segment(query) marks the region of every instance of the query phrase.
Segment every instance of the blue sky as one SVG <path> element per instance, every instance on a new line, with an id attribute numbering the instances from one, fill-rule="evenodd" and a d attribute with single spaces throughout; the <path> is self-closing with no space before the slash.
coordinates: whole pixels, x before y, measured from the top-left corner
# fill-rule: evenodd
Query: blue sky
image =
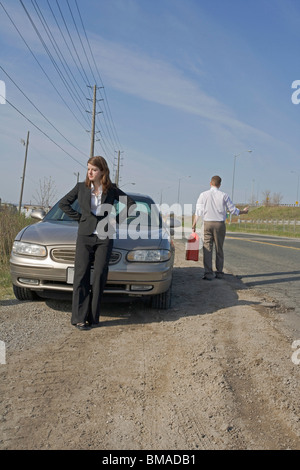
<path id="1" fill-rule="evenodd" d="M 87 85 L 93 86 L 97 79 L 99 101 L 97 105 L 97 139 L 95 153 L 107 157 L 113 179 L 117 154 L 120 149 L 122 160 L 120 185 L 124 190 L 150 194 L 156 201 L 171 204 L 178 202 L 178 189 L 181 204 L 195 204 L 200 192 L 208 189 L 211 176 L 218 174 L 223 178 L 222 189 L 232 195 L 234 155 L 238 155 L 234 182 L 234 203 L 249 202 L 252 198 L 261 201 L 266 190 L 281 194 L 283 203 L 295 203 L 300 172 L 300 106 L 292 102 L 292 83 L 300 78 L 298 46 L 300 42 L 300 5 L 298 0 L 90 0 L 51 0 L 1 0 L 0 11 L 0 80 L 5 82 L 7 103 L 0 105 L 0 164 L 0 195 L 2 201 L 19 203 L 25 148 L 21 143 L 30 131 L 30 139 L 23 202 L 35 202 L 40 181 L 50 177 L 55 182 L 57 200 L 75 185 L 77 172 L 84 180 L 90 148 L 91 115 L 85 111 L 91 108 L 92 91 Z M 74 97 L 63 84 L 67 81 L 76 93 Z M 35 29 L 28 17 L 22 3 L 33 21 Z M 81 24 L 77 4 L 85 27 Z M 86 34 L 92 51 L 90 56 Z M 51 60 L 45 49 L 51 52 Z"/>

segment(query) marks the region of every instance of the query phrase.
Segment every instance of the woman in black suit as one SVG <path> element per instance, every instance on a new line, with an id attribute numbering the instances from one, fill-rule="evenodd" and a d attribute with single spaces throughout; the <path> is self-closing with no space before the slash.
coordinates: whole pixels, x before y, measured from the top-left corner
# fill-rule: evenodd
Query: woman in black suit
<path id="1" fill-rule="evenodd" d="M 126 203 L 125 211 L 116 218 L 117 223 L 121 223 L 121 217 L 126 218 L 130 209 L 134 206 L 135 202 L 115 185 L 111 182 L 109 169 L 106 161 L 101 155 L 89 158 L 86 180 L 77 184 L 73 189 L 60 200 L 59 206 L 71 219 L 79 221 L 78 233 L 76 245 L 75 266 L 73 289 L 72 312 L 71 323 L 81 330 L 86 330 L 91 326 L 99 324 L 100 308 L 102 296 L 108 273 L 108 265 L 113 245 L 112 231 L 107 220 L 115 200 L 121 200 Z M 74 210 L 71 206 L 77 198 L 82 213 Z M 92 286 L 90 282 L 90 274 L 92 262 L 94 265 Z"/>

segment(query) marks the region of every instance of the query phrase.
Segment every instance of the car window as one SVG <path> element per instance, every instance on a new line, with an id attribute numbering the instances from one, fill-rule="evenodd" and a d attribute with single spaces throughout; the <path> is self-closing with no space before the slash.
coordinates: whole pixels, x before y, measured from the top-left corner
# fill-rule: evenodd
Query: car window
<path id="1" fill-rule="evenodd" d="M 160 222 L 159 217 L 159 213 L 155 204 L 151 201 L 147 202 L 148 201 L 143 201 L 135 200 L 136 206 L 134 210 L 130 214 L 127 218 L 127 225 L 134 224 L 132 225 L 138 224 L 142 226 L 147 226 L 158 227 Z M 112 217 L 115 217 L 115 215 L 121 213 L 125 208 L 125 204 L 121 202 L 116 202 L 114 206 L 114 211 L 112 211 Z"/>
<path id="2" fill-rule="evenodd" d="M 157 207 L 152 200 L 139 200 L 135 197 L 136 207 L 131 214 L 127 219 L 127 224 L 139 224 L 142 226 L 160 227 L 160 216 Z M 64 221 L 75 222 L 70 217 L 61 210 L 59 206 L 59 202 L 57 202 L 44 218 L 43 221 Z M 124 203 L 116 201 L 110 215 L 110 218 L 115 218 L 125 207 Z M 72 204 L 72 208 L 81 214 L 81 210 L 77 200 Z"/>
<path id="3" fill-rule="evenodd" d="M 43 220 L 60 221 L 72 221 L 72 219 L 60 209 L 59 205 L 59 201 L 53 207 L 46 215 Z M 72 204 L 72 208 L 76 211 L 80 213 L 81 213 L 81 211 L 77 200 Z"/>

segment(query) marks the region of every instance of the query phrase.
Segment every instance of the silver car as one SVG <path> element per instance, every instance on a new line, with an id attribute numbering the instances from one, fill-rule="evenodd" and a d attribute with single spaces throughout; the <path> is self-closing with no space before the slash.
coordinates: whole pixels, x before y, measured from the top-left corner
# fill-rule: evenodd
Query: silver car
<path id="1" fill-rule="evenodd" d="M 174 245 L 171 238 L 172 226 L 174 219 L 170 218 L 168 223 L 164 222 L 154 201 L 148 196 L 137 194 L 129 194 L 137 203 L 135 212 L 120 227 L 115 225 L 114 245 L 109 264 L 109 272 L 104 294 L 111 294 L 115 296 L 133 296 L 146 297 L 150 299 L 152 307 L 165 309 L 170 307 L 171 299 L 171 289 L 174 259 Z M 14 293 L 18 300 L 33 300 L 38 297 L 59 297 L 61 292 L 72 292 L 73 286 L 75 247 L 78 227 L 78 223 L 71 220 L 59 207 L 57 203 L 46 215 L 40 211 L 34 211 L 31 216 L 42 220 L 38 223 L 27 226 L 18 233 L 13 244 L 10 261 L 11 275 Z M 122 210 L 121 203 L 117 203 L 110 216 L 113 226 L 116 214 Z M 75 210 L 81 211 L 76 200 L 74 204 Z"/>

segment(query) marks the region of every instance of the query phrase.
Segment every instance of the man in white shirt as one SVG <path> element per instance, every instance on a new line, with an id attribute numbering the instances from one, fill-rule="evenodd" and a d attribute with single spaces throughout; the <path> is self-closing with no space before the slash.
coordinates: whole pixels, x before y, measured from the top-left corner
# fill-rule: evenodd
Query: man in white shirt
<path id="1" fill-rule="evenodd" d="M 193 230 L 195 231 L 198 218 L 202 217 L 204 225 L 203 256 L 204 268 L 205 273 L 203 279 L 212 280 L 214 276 L 212 266 L 212 260 L 213 244 L 215 244 L 216 256 L 216 273 L 215 277 L 222 278 L 223 274 L 224 257 L 223 248 L 226 231 L 226 219 L 227 209 L 232 215 L 248 214 L 248 207 L 240 210 L 233 204 L 228 195 L 220 190 L 221 180 L 220 176 L 213 176 L 210 183 L 210 190 L 201 193 L 197 201 L 195 217 L 193 223 Z"/>

